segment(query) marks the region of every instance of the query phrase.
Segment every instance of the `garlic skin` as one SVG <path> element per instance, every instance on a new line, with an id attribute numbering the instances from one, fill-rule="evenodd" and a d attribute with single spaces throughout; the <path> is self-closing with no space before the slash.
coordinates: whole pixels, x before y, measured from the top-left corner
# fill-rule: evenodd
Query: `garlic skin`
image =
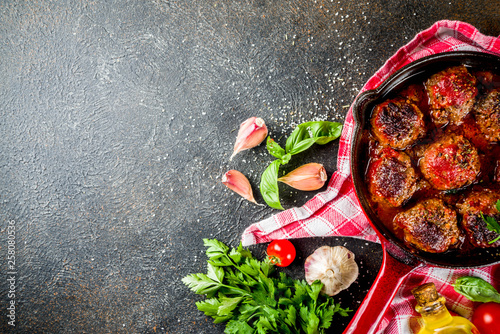
<path id="1" fill-rule="evenodd" d="M 265 123 L 263 118 L 252 117 L 241 123 L 238 133 L 233 152 L 229 160 L 231 161 L 234 156 L 239 152 L 258 146 L 267 137 L 268 131 Z"/>
<path id="2" fill-rule="evenodd" d="M 238 194 L 249 201 L 258 204 L 254 198 L 252 189 L 249 180 L 240 172 L 236 170 L 230 170 L 222 176 L 221 180 L 224 185 Z"/>
<path id="3" fill-rule="evenodd" d="M 291 172 L 282 177 L 278 178 L 278 181 L 282 182 L 298 190 L 305 191 L 312 191 L 320 189 L 325 183 L 327 179 L 327 174 L 325 169 L 323 165 L 318 163 L 309 163 L 299 167 Z"/>
<path id="4" fill-rule="evenodd" d="M 333 247 L 327 246 L 322 246 L 307 258 L 304 265 L 305 269 L 305 275 L 306 281 L 310 284 L 319 279 L 324 285 L 321 291 L 329 296 L 333 296 L 337 294 L 342 290 L 347 289 L 356 279 L 359 273 L 359 269 L 354 259 L 355 257 L 354 253 L 342 246 L 337 246 Z"/>

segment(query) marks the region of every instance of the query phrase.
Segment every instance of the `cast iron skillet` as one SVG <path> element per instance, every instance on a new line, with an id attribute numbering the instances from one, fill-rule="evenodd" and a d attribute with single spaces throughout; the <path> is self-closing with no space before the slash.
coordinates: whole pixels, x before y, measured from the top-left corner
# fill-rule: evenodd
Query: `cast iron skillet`
<path id="1" fill-rule="evenodd" d="M 369 128 L 369 121 L 372 109 L 376 105 L 391 97 L 396 91 L 413 82 L 421 82 L 433 74 L 446 68 L 462 64 L 473 69 L 489 70 L 500 75 L 500 57 L 494 55 L 469 51 L 442 53 L 422 58 L 405 66 L 391 76 L 375 90 L 366 91 L 358 96 L 353 107 L 353 115 L 355 122 L 351 152 L 351 171 L 356 194 L 364 212 L 381 241 L 384 252 L 382 267 L 372 287 L 348 327 L 344 333 L 373 333 L 406 275 L 412 270 L 421 266 L 434 266 L 448 268 L 467 268 L 487 266 L 500 262 L 500 249 L 485 250 L 480 248 L 464 256 L 452 251 L 440 254 L 421 252 L 410 249 L 389 230 L 371 208 L 369 204 L 364 175 L 367 163 L 365 158 L 366 144 L 362 139 L 362 133 Z"/>

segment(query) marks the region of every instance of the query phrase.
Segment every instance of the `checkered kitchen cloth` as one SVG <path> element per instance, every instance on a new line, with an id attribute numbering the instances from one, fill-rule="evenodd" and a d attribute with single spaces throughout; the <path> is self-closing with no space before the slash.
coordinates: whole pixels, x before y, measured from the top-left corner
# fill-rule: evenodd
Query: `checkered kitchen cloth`
<path id="1" fill-rule="evenodd" d="M 350 236 L 376 242 L 380 242 L 363 213 L 356 197 L 350 173 L 350 158 L 351 138 L 354 125 L 351 106 L 346 117 L 339 145 L 337 170 L 331 177 L 326 191 L 319 193 L 300 208 L 291 208 L 250 226 L 242 234 L 242 243 L 247 246 L 253 244 L 267 242 L 276 239 L 288 239 L 321 236 Z M 478 269 L 454 270 L 424 266 L 415 269 L 407 275 L 379 326 L 377 333 L 414 333 L 417 314 L 414 310 L 414 301 L 411 294 L 411 288 L 430 281 L 435 283 L 439 292 L 447 298 L 449 309 L 463 316 L 470 317 L 475 304 L 455 292 L 450 284 L 458 277 L 466 275 L 481 277 L 493 284 L 496 288 L 500 288 L 500 266 L 496 265 Z M 400 68 L 413 61 L 428 55 L 452 51 L 476 51 L 496 54 L 500 55 L 500 38 L 482 35 L 475 27 L 463 22 L 446 20 L 437 22 L 428 29 L 417 34 L 414 39 L 397 51 L 368 81 L 360 92 L 378 87 L 383 81 Z"/>

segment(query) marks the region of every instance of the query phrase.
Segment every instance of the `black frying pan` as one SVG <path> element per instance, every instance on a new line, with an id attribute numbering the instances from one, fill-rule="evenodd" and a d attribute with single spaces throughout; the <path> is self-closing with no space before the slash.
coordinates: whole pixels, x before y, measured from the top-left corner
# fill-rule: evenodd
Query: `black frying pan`
<path id="1" fill-rule="evenodd" d="M 455 251 L 438 254 L 417 251 L 408 247 L 389 230 L 375 213 L 369 204 L 364 172 L 367 166 L 366 155 L 366 143 L 362 138 L 362 133 L 369 128 L 369 121 L 372 109 L 376 105 L 391 97 L 395 92 L 413 82 L 422 82 L 431 75 L 446 68 L 462 64 L 472 69 L 487 70 L 500 74 L 500 57 L 489 54 L 469 51 L 442 53 L 422 58 L 405 66 L 391 76 L 375 90 L 366 91 L 358 96 L 353 107 L 353 113 L 355 124 L 353 135 L 351 154 L 351 169 L 355 190 L 362 208 L 364 212 L 380 239 L 384 250 L 384 257 L 382 266 L 378 276 L 371 289 L 348 327 L 344 333 L 371 333 L 375 330 L 406 274 L 416 267 L 427 265 L 448 268 L 467 268 L 487 266 L 500 262 L 500 249 L 475 249 L 465 254 Z"/>

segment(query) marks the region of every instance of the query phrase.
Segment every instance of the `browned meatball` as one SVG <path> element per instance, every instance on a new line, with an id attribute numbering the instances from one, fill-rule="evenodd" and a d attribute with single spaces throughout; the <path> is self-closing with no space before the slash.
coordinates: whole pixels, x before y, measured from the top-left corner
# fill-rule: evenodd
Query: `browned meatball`
<path id="1" fill-rule="evenodd" d="M 422 113 L 416 105 L 409 100 L 402 98 L 395 98 L 397 99 L 388 100 L 376 106 L 373 112 L 371 119 L 372 131 L 382 144 L 391 146 L 396 149 L 403 149 L 412 144 L 419 138 L 425 134 L 425 126 Z"/>
<path id="2" fill-rule="evenodd" d="M 500 240 L 490 244 L 490 242 L 497 238 L 499 234 L 488 229 L 486 223 L 482 218 L 481 213 L 486 217 L 488 216 L 500 221 L 500 212 L 496 209 L 495 204 L 497 200 L 500 200 L 500 192 L 487 189 L 484 189 L 480 191 L 475 191 L 468 196 L 462 203 L 457 204 L 459 211 L 463 216 L 461 224 L 466 233 L 468 239 L 473 246 L 482 248 L 491 247 L 496 247 L 500 246 Z"/>
<path id="3" fill-rule="evenodd" d="M 485 137 L 489 141 L 500 141 L 500 89 L 497 89 L 490 92 L 478 101 L 474 109 L 474 113 L 476 121 L 481 131 Z"/>
<path id="4" fill-rule="evenodd" d="M 446 251 L 452 246 L 459 242 L 461 238 L 460 230 L 458 229 L 456 212 L 452 209 L 446 206 L 444 202 L 439 199 L 433 198 L 418 203 L 413 207 L 404 212 L 399 213 L 394 219 L 395 225 L 403 230 L 404 234 L 404 242 L 408 245 L 427 252 L 436 253 L 441 253 Z"/>
<path id="5" fill-rule="evenodd" d="M 424 151 L 424 155 L 419 164 L 423 175 L 435 189 L 442 190 L 447 190 L 460 188 L 470 184 L 475 181 L 477 176 L 480 171 L 480 162 L 477 150 L 467 139 L 460 135 L 449 134 L 438 141 L 432 144 Z"/>
<path id="6" fill-rule="evenodd" d="M 433 75 L 429 78 L 425 84 L 430 104 L 431 118 L 437 125 L 442 126 L 450 123 L 458 125 L 462 123 L 463 118 L 470 112 L 474 104 L 476 95 L 478 94 L 478 90 L 476 86 L 477 81 L 475 77 L 470 74 L 464 65 L 449 68 Z"/>
<path id="7" fill-rule="evenodd" d="M 386 203 L 392 206 L 396 207 L 400 206 L 413 195 L 416 189 L 416 183 L 417 179 L 415 171 L 411 164 L 411 160 L 409 156 L 403 152 L 397 151 L 389 147 L 383 149 L 378 157 L 374 158 L 370 164 L 367 175 L 369 192 L 371 193 L 373 200 L 382 203 Z"/>

